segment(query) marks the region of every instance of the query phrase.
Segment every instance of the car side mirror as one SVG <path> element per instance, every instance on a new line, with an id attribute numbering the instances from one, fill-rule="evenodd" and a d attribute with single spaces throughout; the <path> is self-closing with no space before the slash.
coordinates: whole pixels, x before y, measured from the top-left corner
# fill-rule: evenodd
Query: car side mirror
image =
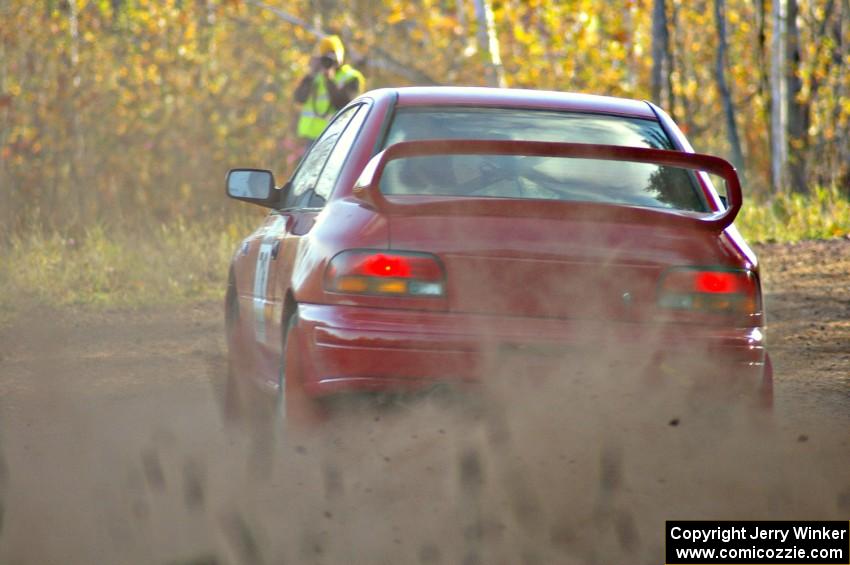
<path id="1" fill-rule="evenodd" d="M 275 189 L 275 181 L 272 171 L 258 169 L 231 169 L 228 173 L 226 179 L 226 192 L 229 197 L 267 207 L 277 207 L 279 200 L 279 191 Z"/>

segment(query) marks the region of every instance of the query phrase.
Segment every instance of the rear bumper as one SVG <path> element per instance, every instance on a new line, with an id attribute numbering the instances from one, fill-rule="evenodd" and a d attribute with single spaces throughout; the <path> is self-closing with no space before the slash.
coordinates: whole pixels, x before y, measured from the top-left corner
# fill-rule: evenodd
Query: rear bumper
<path id="1" fill-rule="evenodd" d="M 604 371 L 633 372 L 651 379 L 684 378 L 692 382 L 717 382 L 755 390 L 763 397 L 771 393 L 772 377 L 760 328 L 720 328 L 678 324 L 644 324 L 493 316 L 330 305 L 300 304 L 298 334 L 299 350 L 309 353 L 302 358 L 301 377 L 303 389 L 309 396 L 318 397 L 342 392 L 418 390 L 440 382 L 475 383 L 498 371 L 521 371 L 532 376 L 568 371 Z"/>

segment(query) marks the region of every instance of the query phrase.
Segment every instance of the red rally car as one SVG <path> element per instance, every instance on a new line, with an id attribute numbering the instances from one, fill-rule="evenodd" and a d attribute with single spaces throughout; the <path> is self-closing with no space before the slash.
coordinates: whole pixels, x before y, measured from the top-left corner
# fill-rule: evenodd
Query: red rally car
<path id="1" fill-rule="evenodd" d="M 764 341 L 764 316 L 757 258 L 732 224 L 743 203 L 735 168 L 721 158 L 696 153 L 668 115 L 650 102 L 557 92 L 475 88 L 419 87 L 375 90 L 357 98 L 335 116 L 284 186 L 277 188 L 270 170 L 232 169 L 226 179 L 227 195 L 271 209 L 263 224 L 242 242 L 231 263 L 225 308 L 230 362 L 226 402 L 233 408 L 263 392 L 279 399 L 289 418 L 303 421 L 322 414 L 323 399 L 349 393 L 414 391 L 448 383 L 458 384 L 485 380 L 503 354 L 535 364 L 545 357 L 570 370 L 569 357 L 594 365 L 611 354 L 643 373 L 682 373 L 771 403 L 772 372 Z M 720 196 L 711 179 L 725 181 L 725 196 Z"/>

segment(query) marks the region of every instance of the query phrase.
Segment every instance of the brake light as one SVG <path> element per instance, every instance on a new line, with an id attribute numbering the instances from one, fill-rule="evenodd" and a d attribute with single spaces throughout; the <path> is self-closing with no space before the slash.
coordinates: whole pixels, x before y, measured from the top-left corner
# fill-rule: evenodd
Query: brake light
<path id="1" fill-rule="evenodd" d="M 410 259 L 406 257 L 385 255 L 386 254 L 377 254 L 368 257 L 362 262 L 362 273 L 368 276 L 409 278 L 411 275 L 411 263 Z"/>
<path id="2" fill-rule="evenodd" d="M 758 284 L 753 272 L 746 270 L 708 269 L 701 268 L 675 268 L 667 271 L 662 278 L 659 294 L 659 305 L 665 308 L 681 310 L 687 310 L 727 314 L 757 314 L 761 308 L 761 298 Z"/>
<path id="3" fill-rule="evenodd" d="M 717 294 L 731 294 L 739 291 L 741 285 L 739 285 L 741 274 L 737 273 L 721 272 L 699 272 L 695 277 L 695 290 L 700 293 Z"/>
<path id="4" fill-rule="evenodd" d="M 445 295 L 445 275 L 442 265 L 435 256 L 427 253 L 403 252 L 388 252 L 368 250 L 349 250 L 337 254 L 331 261 L 326 271 L 325 280 L 325 287 L 327 291 L 343 293 L 421 297 L 440 297 Z"/>

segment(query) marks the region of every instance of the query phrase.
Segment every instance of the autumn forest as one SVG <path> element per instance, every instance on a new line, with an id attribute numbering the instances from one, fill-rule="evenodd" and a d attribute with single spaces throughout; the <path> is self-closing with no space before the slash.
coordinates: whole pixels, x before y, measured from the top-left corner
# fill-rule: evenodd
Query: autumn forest
<path id="1" fill-rule="evenodd" d="M 411 84 L 485 85 L 583 92 L 654 100 L 670 112 L 700 151 L 722 155 L 736 164 L 745 177 L 745 192 L 763 200 L 779 193 L 807 193 L 818 187 L 833 187 L 847 195 L 850 175 L 850 0 L 437 0 L 410 2 L 383 0 L 0 0 L 0 223 L 7 234 L 33 222 L 53 228 L 148 218 L 161 222 L 227 212 L 221 188 L 224 171 L 238 163 L 269 167 L 282 177 L 291 163 L 286 151 L 295 115 L 292 94 L 318 36 L 338 32 L 347 44 L 347 59 L 365 73 L 368 88 Z"/>

